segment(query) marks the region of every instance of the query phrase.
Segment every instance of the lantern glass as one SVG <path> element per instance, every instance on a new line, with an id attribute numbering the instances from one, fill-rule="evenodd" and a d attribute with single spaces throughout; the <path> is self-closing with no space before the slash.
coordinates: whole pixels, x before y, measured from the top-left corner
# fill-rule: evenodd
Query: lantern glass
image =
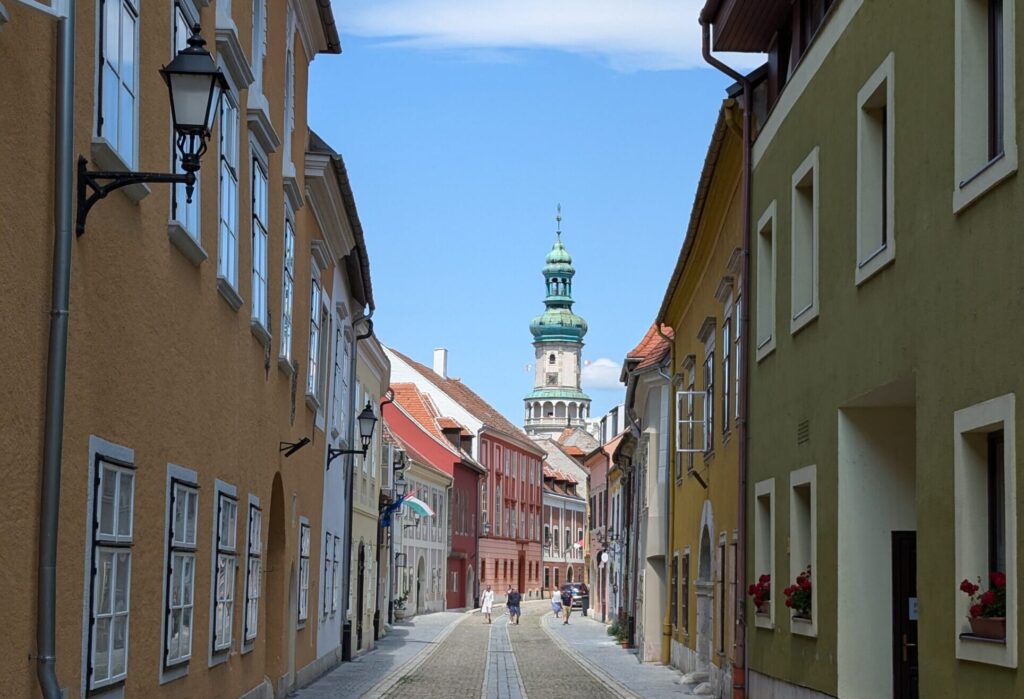
<path id="1" fill-rule="evenodd" d="M 221 92 L 216 75 L 201 73 L 170 73 L 168 77 L 174 123 L 176 131 L 209 133 L 212 129 Z"/>

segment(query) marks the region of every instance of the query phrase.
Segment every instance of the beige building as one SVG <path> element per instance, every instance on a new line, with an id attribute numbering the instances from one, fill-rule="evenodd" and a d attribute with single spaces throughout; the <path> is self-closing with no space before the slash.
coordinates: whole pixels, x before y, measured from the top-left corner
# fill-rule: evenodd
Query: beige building
<path id="1" fill-rule="evenodd" d="M 38 696 L 37 664 L 48 677 L 36 640 L 38 599 L 43 639 L 55 619 L 55 684 L 74 697 L 280 696 L 336 662 L 338 654 L 318 648 L 318 637 L 344 597 L 323 579 L 345 546 L 334 531 L 325 546 L 323 509 L 324 475 L 332 425 L 351 442 L 353 411 L 337 412 L 354 383 L 336 382 L 327 367 L 349 352 L 351 329 L 373 302 L 366 251 L 343 164 L 312 146 L 306 122 L 307 68 L 316 55 L 341 51 L 331 10 L 317 1 L 85 0 L 74 4 L 73 149 L 54 147 L 57 38 L 66 24 L 19 2 L 4 2 L 8 18 L 0 35 L 1 161 L 9 166 L 0 177 L 0 314 L 7 322 L 0 445 L 5 455 L 8 501 L 0 511 L 0 560 L 8 612 L 0 652 L 4 696 Z M 54 293 L 54 322 L 48 328 L 55 211 L 55 150 L 64 173 L 80 153 L 92 169 L 170 172 L 175 168 L 167 90 L 158 72 L 179 50 L 196 22 L 229 83 L 190 203 L 179 185 L 138 184 L 113 192 L 91 210 L 83 237 L 70 240 L 70 315 Z M 49 387 L 67 386 L 48 401 L 55 418 L 46 423 L 48 338 L 60 338 L 63 318 L 68 318 L 66 372 L 51 372 Z M 40 530 L 56 544 L 55 599 L 36 589 Z M 60 487 L 57 529 L 42 526 L 43 472 Z"/>

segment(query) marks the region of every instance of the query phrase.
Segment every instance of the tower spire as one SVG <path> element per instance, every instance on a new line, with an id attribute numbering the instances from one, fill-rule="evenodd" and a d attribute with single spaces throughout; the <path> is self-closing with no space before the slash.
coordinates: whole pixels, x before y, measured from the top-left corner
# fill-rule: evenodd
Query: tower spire
<path id="1" fill-rule="evenodd" d="M 556 235 L 560 240 L 561 229 L 560 231 L 560 226 L 562 218 L 561 213 L 561 204 L 559 203 L 557 204 L 556 223 Z"/>

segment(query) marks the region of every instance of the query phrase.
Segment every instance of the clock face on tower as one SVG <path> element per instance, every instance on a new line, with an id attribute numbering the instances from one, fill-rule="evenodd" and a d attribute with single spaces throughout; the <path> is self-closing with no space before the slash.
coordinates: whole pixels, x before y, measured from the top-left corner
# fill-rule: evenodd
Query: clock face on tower
<path id="1" fill-rule="evenodd" d="M 548 373 L 546 376 L 546 386 L 558 386 L 558 373 Z"/>

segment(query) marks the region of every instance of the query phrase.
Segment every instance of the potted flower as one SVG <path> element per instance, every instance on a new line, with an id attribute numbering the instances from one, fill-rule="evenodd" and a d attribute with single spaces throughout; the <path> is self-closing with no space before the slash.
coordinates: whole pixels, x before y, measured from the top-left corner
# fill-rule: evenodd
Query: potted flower
<path id="1" fill-rule="evenodd" d="M 989 575 L 989 589 L 979 595 L 981 579 L 978 578 L 978 586 L 965 579 L 960 583 L 960 590 L 968 595 L 970 601 L 968 619 L 971 629 L 971 634 L 978 637 L 991 639 L 1004 640 L 1006 636 L 1005 618 L 1006 606 L 1006 575 L 1000 571 L 992 571 Z"/>
<path id="2" fill-rule="evenodd" d="M 618 630 L 617 639 L 623 648 L 628 648 L 629 644 L 628 631 L 625 625 L 623 623 Z"/>
<path id="3" fill-rule="evenodd" d="M 809 565 L 806 570 L 798 575 L 795 583 L 784 590 L 786 606 L 793 610 L 794 617 L 804 619 L 811 619 L 812 613 L 812 595 L 811 568 Z"/>
<path id="4" fill-rule="evenodd" d="M 406 614 L 405 612 L 406 608 L 407 595 L 403 595 L 393 600 L 395 616 L 396 619 L 400 620 L 405 618 Z"/>
<path id="5" fill-rule="evenodd" d="M 749 586 L 748 591 L 748 595 L 752 597 L 756 610 L 756 614 L 768 615 L 770 611 L 771 588 L 770 575 L 764 574 L 759 577 L 758 582 Z"/>

